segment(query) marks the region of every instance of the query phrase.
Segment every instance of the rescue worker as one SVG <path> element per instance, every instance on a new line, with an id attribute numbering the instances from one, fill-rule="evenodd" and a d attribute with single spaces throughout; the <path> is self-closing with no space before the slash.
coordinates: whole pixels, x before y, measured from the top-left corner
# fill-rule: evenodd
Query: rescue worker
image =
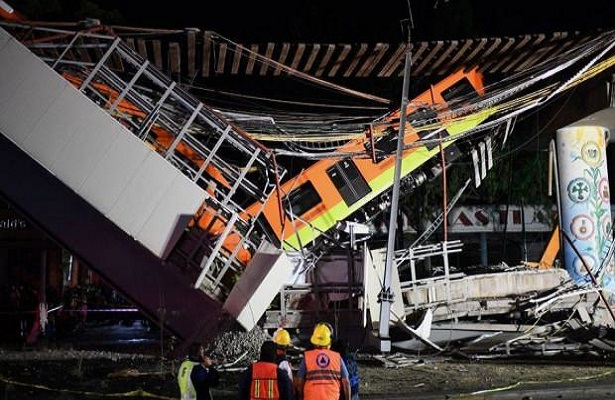
<path id="1" fill-rule="evenodd" d="M 180 390 L 181 400 L 212 400 L 211 389 L 219 384 L 219 374 L 213 365 L 211 358 L 207 355 L 203 346 L 198 344 L 191 345 L 190 358 L 181 363 L 178 373 L 178 382 Z"/>
<path id="2" fill-rule="evenodd" d="M 194 366 L 198 363 L 198 354 L 200 346 L 194 343 L 191 347 L 187 357 L 182 362 L 179 368 L 177 377 L 181 400 L 196 400 L 196 392 L 190 378 L 190 375 Z"/>
<path id="3" fill-rule="evenodd" d="M 293 374 L 292 370 L 291 365 L 287 358 L 287 350 L 291 344 L 291 340 L 289 332 L 283 328 L 278 328 L 273 336 L 273 341 L 277 344 L 276 355 L 276 361 L 279 367 L 288 373 L 289 379 L 293 382 Z"/>
<path id="4" fill-rule="evenodd" d="M 322 322 L 315 325 L 310 341 L 314 348 L 305 352 L 297 373 L 298 383 L 297 391 L 298 399 L 311 400 L 350 400 L 350 387 L 348 371 L 344 362 L 340 354 L 330 349 L 333 333 L 331 326 L 327 322 Z"/>
<path id="5" fill-rule="evenodd" d="M 276 361 L 276 349 L 277 345 L 272 341 L 265 341 L 261 346 L 259 360 L 253 363 L 243 371 L 239 378 L 238 391 L 240 400 L 274 399 L 287 400 L 292 400 L 294 396 L 292 381 L 288 377 L 287 373 L 279 367 Z"/>

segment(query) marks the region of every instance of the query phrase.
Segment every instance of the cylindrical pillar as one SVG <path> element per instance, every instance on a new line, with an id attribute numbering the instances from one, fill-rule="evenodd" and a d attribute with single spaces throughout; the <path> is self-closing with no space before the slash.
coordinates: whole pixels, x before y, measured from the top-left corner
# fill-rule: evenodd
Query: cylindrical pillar
<path id="1" fill-rule="evenodd" d="M 612 241 L 609 184 L 606 157 L 606 149 L 608 130 L 600 125 L 574 124 L 558 130 L 556 135 L 560 201 L 560 226 L 563 233 L 562 247 L 563 263 L 571 278 L 578 284 L 583 285 L 592 283 L 592 275 L 600 279 L 600 283 L 611 293 L 615 287 L 612 268 L 608 268 L 612 261 L 604 264 L 608 271 L 600 271 L 600 267 Z"/>

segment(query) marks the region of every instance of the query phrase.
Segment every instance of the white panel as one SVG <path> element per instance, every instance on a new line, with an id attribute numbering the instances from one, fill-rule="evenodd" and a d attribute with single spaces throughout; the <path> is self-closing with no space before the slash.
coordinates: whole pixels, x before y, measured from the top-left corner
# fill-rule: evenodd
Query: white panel
<path id="1" fill-rule="evenodd" d="M 103 111 L 91 102 L 80 99 L 80 93 L 75 90 L 76 95 L 64 103 L 70 110 L 71 118 L 67 118 L 64 122 L 69 130 L 75 128 L 71 138 L 55 158 L 50 167 L 63 182 L 78 192 L 86 180 L 93 172 L 98 163 L 111 147 L 119 134 L 127 135 L 131 134 L 118 123 L 113 120 Z"/>
<path id="2" fill-rule="evenodd" d="M 21 67 L 22 64 L 26 63 L 28 59 L 32 58 L 32 54 L 23 46 L 15 40 L 13 39 L 7 41 L 0 50 L 0 64 L 2 67 L 0 71 L 0 113 L 5 102 L 9 101 L 17 89 L 17 87 L 26 76 L 25 71 Z"/>
<path id="3" fill-rule="evenodd" d="M 366 296 L 373 328 L 378 328 L 380 319 L 380 309 L 381 304 L 378 298 L 383 286 L 384 272 L 386 264 L 386 249 L 376 249 L 371 251 L 371 264 L 366 259 L 367 266 L 366 271 L 367 275 L 366 280 Z M 397 268 L 392 268 L 391 275 L 391 288 L 394 296 L 391 310 L 390 321 L 394 323 L 397 319 L 394 315 L 403 316 L 405 311 L 404 308 L 400 282 Z"/>
<path id="4" fill-rule="evenodd" d="M 138 240 L 160 257 L 165 258 L 169 246 L 173 246 L 180 235 L 187 226 L 188 222 L 198 210 L 205 199 L 206 193 L 199 187 L 182 174 L 178 172 L 174 178 L 168 190 L 166 191 L 151 215 L 136 236 Z"/>
<path id="5" fill-rule="evenodd" d="M 23 48 L 21 44 L 13 41 L 4 48 L 0 62 L 2 66 L 2 76 L 14 81 L 10 83 L 2 82 L 0 89 L 2 93 L 2 100 L 0 104 L 0 120 L 2 124 L 3 131 L 18 144 L 22 145 L 34 126 L 52 104 L 60 95 L 65 87 L 69 84 L 35 56 Z M 0 78 L 3 82 L 6 78 Z"/>
<path id="6" fill-rule="evenodd" d="M 135 237 L 141 229 L 158 204 L 160 200 L 170 187 L 174 178 L 179 172 L 173 168 L 155 152 L 150 152 L 148 156 L 139 167 L 129 183 L 118 200 L 109 211 L 108 216 L 109 218 L 124 229 L 128 233 Z"/>
<path id="7" fill-rule="evenodd" d="M 255 326 L 289 277 L 292 273 L 292 264 L 286 254 L 269 243 L 264 241 L 231 291 L 223 307 L 231 315 L 249 332 Z"/>
<path id="8" fill-rule="evenodd" d="M 59 96 L 51 103 L 49 108 L 43 113 L 38 121 L 32 128 L 30 134 L 23 138 L 21 145 L 30 155 L 40 163 L 50 170 L 52 165 L 62 150 L 70 141 L 77 131 L 85 129 L 87 120 L 87 114 L 79 104 L 84 104 L 84 98 L 80 97 L 75 89 L 69 86 L 65 86 Z M 73 107 L 78 107 L 74 111 Z"/>
<path id="9" fill-rule="evenodd" d="M 112 145 L 96 165 L 78 192 L 101 212 L 106 215 L 120 197 L 139 167 L 152 151 L 125 129 L 122 128 Z"/>
<path id="10" fill-rule="evenodd" d="M 204 191 L 182 175 L 170 164 L 92 102 L 17 41 L 8 38 L 2 30 L 0 60 L 0 128 L 28 153 L 118 226 L 136 238 L 157 255 L 161 255 L 169 242 L 174 240 L 177 233 L 199 208 L 205 196 Z"/>
<path id="11" fill-rule="evenodd" d="M 12 39 L 12 36 L 10 34 L 0 27 L 0 52 L 6 44 Z"/>

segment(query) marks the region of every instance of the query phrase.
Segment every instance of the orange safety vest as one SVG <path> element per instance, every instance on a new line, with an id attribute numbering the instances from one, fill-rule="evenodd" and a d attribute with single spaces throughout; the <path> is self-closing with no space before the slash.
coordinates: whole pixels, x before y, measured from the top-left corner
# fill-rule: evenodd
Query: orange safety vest
<path id="1" fill-rule="evenodd" d="M 275 363 L 256 361 L 252 366 L 252 376 L 250 394 L 252 400 L 265 399 L 279 399 L 280 397 L 278 386 L 277 373 L 278 367 Z"/>
<path id="2" fill-rule="evenodd" d="M 334 351 L 326 349 L 316 349 L 305 352 L 305 362 L 306 370 L 305 381 L 303 390 L 304 400 L 337 400 L 340 398 L 341 386 L 341 364 L 342 362 L 340 354 Z"/>

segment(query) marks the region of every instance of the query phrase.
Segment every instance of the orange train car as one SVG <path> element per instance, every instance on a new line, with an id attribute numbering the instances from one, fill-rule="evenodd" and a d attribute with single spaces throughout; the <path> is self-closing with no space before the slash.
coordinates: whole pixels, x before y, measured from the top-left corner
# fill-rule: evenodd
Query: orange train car
<path id="1" fill-rule="evenodd" d="M 309 244 L 324 233 L 391 187 L 394 181 L 395 153 L 401 111 L 397 110 L 385 116 L 371 127 L 374 140 L 354 139 L 338 149 L 340 153 L 351 153 L 376 154 L 375 161 L 369 157 L 331 158 L 318 161 L 296 176 L 287 180 L 281 187 L 281 200 L 276 192 L 264 203 L 255 203 L 247 208 L 245 217 L 254 217 L 263 208 L 259 219 L 260 225 L 266 232 L 271 241 L 287 250 L 298 249 Z M 438 134 L 443 141 L 441 146 L 446 147 L 454 142 L 454 137 L 481 124 L 490 114 L 487 110 L 446 122 L 443 113 L 435 110 L 445 110 L 450 101 L 469 95 L 484 95 L 483 75 L 476 69 L 468 71 L 458 70 L 409 102 L 406 111 L 407 127 L 404 140 L 405 147 L 433 133 L 433 129 L 415 127 L 411 121 L 415 119 L 435 118 L 439 126 L 446 126 Z M 423 145 L 404 150 L 401 177 L 405 177 L 430 159 L 440 151 L 439 145 Z M 231 234 L 226 240 L 224 248 L 231 251 L 239 241 L 235 234 Z M 285 212 L 280 213 L 279 204 L 283 205 Z M 207 227 L 205 219 L 201 225 Z"/>
<path id="2" fill-rule="evenodd" d="M 263 203 L 257 202 L 247 207 L 240 215 L 245 220 L 251 220 L 258 216 L 260 229 L 271 242 L 287 250 L 294 250 L 306 246 L 353 213 L 390 188 L 393 184 L 397 135 L 401 110 L 397 110 L 386 115 L 369 127 L 372 140 L 365 138 L 351 140 L 339 149 L 340 154 L 349 153 L 362 153 L 364 157 L 334 158 L 324 159 L 316 162 L 296 176 L 289 179 Z M 449 102 L 467 96 L 484 94 L 483 76 L 475 68 L 469 71 L 459 70 L 431 87 L 408 103 L 406 111 L 407 122 L 404 145 L 408 146 L 433 133 L 433 129 L 421 128 L 413 125 L 412 120 L 431 118 L 439 125 L 447 126 L 438 133 L 444 148 L 452 144 L 451 138 L 477 126 L 489 116 L 488 112 L 477 113 L 446 123 L 442 114 Z M 404 178 L 436 155 L 441 150 L 435 145 L 423 145 L 404 150 L 401 177 Z M 227 222 L 217 211 L 205 206 L 195 224 L 213 238 L 222 234 Z M 233 230 L 224 240 L 222 248 L 230 253 L 236 252 L 236 257 L 245 266 L 251 258 L 251 252 L 243 247 L 237 248 L 242 242 L 241 235 Z M 155 124 L 152 128 L 156 138 L 155 146 L 160 150 L 167 150 L 174 140 L 173 135 Z M 188 145 L 180 141 L 176 150 L 189 160 L 199 166 L 205 161 Z M 118 111 L 144 119 L 145 113 L 129 101 L 122 99 L 117 106 Z M 106 95 L 110 104 L 114 103 L 119 93 L 105 85 L 94 84 L 99 92 Z M 218 183 L 228 188 L 229 184 L 220 172 L 208 166 L 206 172 Z M 79 88 L 82 80 L 64 73 L 65 78 Z M 280 204 L 285 209 L 281 213 Z"/>

